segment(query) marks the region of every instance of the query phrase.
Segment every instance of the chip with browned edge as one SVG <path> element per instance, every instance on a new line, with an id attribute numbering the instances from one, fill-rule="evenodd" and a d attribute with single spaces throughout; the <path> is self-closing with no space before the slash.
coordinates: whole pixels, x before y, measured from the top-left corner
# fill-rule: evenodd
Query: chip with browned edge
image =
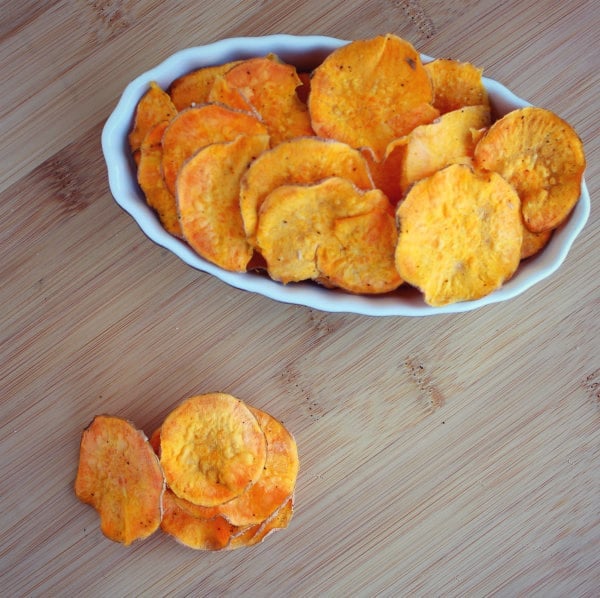
<path id="1" fill-rule="evenodd" d="M 75 483 L 75 493 L 80 500 L 93 506 L 99 514 L 101 530 L 111 540 L 128 545 L 136 540 L 146 538 L 159 528 L 162 515 L 162 498 L 165 486 L 164 476 L 158 459 L 145 435 L 127 420 L 115 416 L 97 415 L 81 436 L 79 463 Z"/>
<path id="2" fill-rule="evenodd" d="M 396 253 L 396 265 L 402 279 L 423 291 L 425 301 L 434 307 L 466 300 L 475 300 L 492 292 L 513 274 L 519 265 L 522 240 L 522 228 L 519 197 L 513 187 L 497 173 L 476 173 L 467 165 L 454 164 L 416 183 L 398 207 L 399 237 Z"/>
<path id="3" fill-rule="evenodd" d="M 188 398 L 168 415 L 161 426 L 160 460 L 168 486 L 179 496 L 193 503 L 206 506 L 215 506 L 239 496 L 255 483 L 262 473 L 266 461 L 267 445 L 265 435 L 256 417 L 242 401 L 226 393 L 210 393 Z"/>
<path id="4" fill-rule="evenodd" d="M 229 271 L 245 271 L 253 253 L 253 249 L 247 241 L 241 216 L 239 199 L 241 178 L 252 161 L 269 147 L 269 135 L 241 135 L 232 141 L 211 144 L 201 149 L 181 167 L 176 183 L 176 195 L 182 233 L 189 245 L 200 255 L 211 262 Z"/>
<path id="5" fill-rule="evenodd" d="M 430 122 L 439 114 L 432 104 L 433 96 L 432 85 L 421 61 L 420 55 L 409 42 L 391 34 L 364 40 L 353 41 L 333 51 L 313 72 L 308 103 L 313 128 L 317 135 L 343 141 L 356 148 L 369 147 L 378 160 L 382 158 L 389 143 L 394 139 L 407 134 L 417 125 Z"/>
<path id="6" fill-rule="evenodd" d="M 582 179 L 586 164 L 582 141 L 572 127 L 555 113 L 543 108 L 528 106 L 510 112 L 493 123 L 477 144 L 475 150 L 475 162 L 478 167 L 499 173 L 515 187 L 521 199 L 523 218 L 526 227 L 534 233 L 556 228 L 567 218 L 579 199 Z"/>

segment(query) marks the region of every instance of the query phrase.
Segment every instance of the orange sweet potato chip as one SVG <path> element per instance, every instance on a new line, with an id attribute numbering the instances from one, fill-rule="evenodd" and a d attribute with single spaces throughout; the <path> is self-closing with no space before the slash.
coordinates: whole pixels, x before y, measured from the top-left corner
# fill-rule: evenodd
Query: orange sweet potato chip
<path id="1" fill-rule="evenodd" d="M 150 130 L 141 145 L 137 176 L 139 185 L 144 193 L 147 204 L 155 210 L 165 230 L 171 234 L 181 237 L 181 231 L 175 198 L 170 192 L 166 186 L 162 172 L 162 137 L 169 121 L 163 121 Z"/>
<path id="2" fill-rule="evenodd" d="M 521 260 L 526 259 L 535 255 L 541 251 L 549 242 L 554 231 L 551 229 L 537 233 L 533 233 L 523 225 L 523 239 L 521 251 Z"/>
<path id="3" fill-rule="evenodd" d="M 414 184 L 397 210 L 400 231 L 396 254 L 396 265 L 401 278 L 422 290 L 426 302 L 433 306 L 440 306 L 459 301 L 477 299 L 495 290 L 514 273 L 520 261 L 522 238 L 522 228 L 519 197 L 514 189 L 506 180 L 496 173 L 477 174 L 469 166 L 454 164 Z"/>
<path id="4" fill-rule="evenodd" d="M 241 216 L 239 199 L 241 178 L 252 161 L 269 147 L 269 137 L 265 135 L 241 135 L 232 141 L 211 144 L 198 151 L 181 168 L 176 183 L 176 194 L 182 232 L 189 245 L 204 258 L 227 270 L 234 271 L 245 271 L 253 253 L 253 249 L 247 241 Z"/>
<path id="5" fill-rule="evenodd" d="M 101 531 L 111 540 L 128 545 L 136 540 L 145 538 L 158 529 L 162 515 L 162 499 L 165 483 L 164 478 L 158 459 L 144 434 L 123 418 L 99 414 L 84 431 L 81 438 L 79 464 L 75 484 L 75 493 L 80 500 L 94 507 L 100 516 Z"/>
<path id="6" fill-rule="evenodd" d="M 200 149 L 212 143 L 230 141 L 243 134 L 248 135 L 260 135 L 267 134 L 266 128 L 251 114 L 231 109 L 215 104 L 205 104 L 201 106 L 189 108 L 180 112 L 170 122 L 164 133 L 162 142 L 163 150 L 163 156 L 162 165 L 165 182 L 170 192 L 175 195 L 176 178 L 183 163 Z"/>
<path id="7" fill-rule="evenodd" d="M 209 507 L 221 504 L 242 494 L 259 478 L 265 465 L 267 448 L 265 435 L 256 418 L 242 401 L 226 393 L 210 393 L 189 398 L 171 412 L 161 426 L 160 460 L 168 486 L 179 496 L 193 503 Z"/>
<path id="8" fill-rule="evenodd" d="M 240 61 L 232 61 L 222 64 L 203 67 L 181 76 L 172 82 L 168 91 L 173 103 L 177 110 L 182 110 L 197 105 L 207 103 L 211 89 L 215 80 L 234 66 Z"/>
<path id="9" fill-rule="evenodd" d="M 388 34 L 365 40 L 354 41 L 332 52 L 313 72 L 308 103 L 313 128 L 317 135 L 343 141 L 356 148 L 368 147 L 372 149 L 377 160 L 382 158 L 389 143 L 394 139 L 407 134 L 417 125 L 430 122 L 440 113 L 432 106 L 433 94 L 432 86 L 418 53 L 410 43 L 394 35 Z"/>
<path id="10" fill-rule="evenodd" d="M 169 121 L 176 115 L 177 110 L 170 97 L 156 82 L 151 82 L 148 90 L 142 97 L 138 103 L 135 114 L 133 127 L 128 138 L 131 152 L 135 154 L 139 150 L 144 139 L 149 132 L 154 126 L 163 121 Z"/>
<path id="11" fill-rule="evenodd" d="M 333 234 L 334 223 L 337 219 L 354 216 L 377 209 L 386 210 L 390 204 L 385 195 L 379 190 L 362 191 L 349 180 L 338 177 L 332 177 L 312 185 L 282 185 L 273 190 L 265 199 L 260 208 L 256 237 L 258 249 L 266 261 L 269 275 L 274 279 L 286 283 L 319 278 L 321 274 L 317 264 L 317 251 Z"/>
<path id="12" fill-rule="evenodd" d="M 344 143 L 312 137 L 305 137 L 284 142 L 265 152 L 254 161 L 242 179 L 240 195 L 240 207 L 245 231 L 250 244 L 255 244 L 256 226 L 260 207 L 266 196 L 277 187 L 286 184 L 312 184 L 327 178 L 337 176 L 348 179 L 361 189 L 373 189 L 373 183 L 367 162 L 360 152 Z"/>
<path id="13" fill-rule="evenodd" d="M 524 224 L 532 232 L 541 232 L 555 228 L 567 218 L 579 199 L 581 183 L 586 164 L 582 142 L 572 127 L 557 115 L 543 108 L 528 106 L 511 112 L 493 123 L 477 144 L 475 150 L 475 163 L 480 168 L 499 173 L 515 187 L 521 199 Z"/>
<path id="14" fill-rule="evenodd" d="M 271 137 L 272 146 L 291 138 L 313 134 L 307 107 L 299 98 L 296 91 L 302 84 L 294 66 L 284 63 L 272 56 L 247 59 L 222 74 L 223 84 L 215 88 L 211 95 L 211 100 L 228 103 L 231 99 L 231 91 L 236 90 L 246 103 L 251 106 L 265 124 Z M 233 107 L 239 107 L 236 100 Z"/>
<path id="15" fill-rule="evenodd" d="M 434 99 L 433 104 L 442 114 L 462 108 L 466 106 L 481 105 L 489 106 L 488 95 L 482 80 L 482 69 L 477 67 L 470 63 L 449 59 L 437 59 L 423 65 L 432 82 Z"/>

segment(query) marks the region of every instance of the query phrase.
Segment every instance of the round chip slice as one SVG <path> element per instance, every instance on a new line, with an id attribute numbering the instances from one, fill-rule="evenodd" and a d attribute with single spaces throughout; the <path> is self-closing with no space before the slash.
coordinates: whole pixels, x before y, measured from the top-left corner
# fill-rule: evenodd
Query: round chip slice
<path id="1" fill-rule="evenodd" d="M 513 187 L 497 173 L 477 173 L 465 165 L 452 165 L 414 184 L 398 208 L 399 238 L 396 250 L 396 263 L 400 276 L 407 282 L 421 289 L 426 302 L 434 307 L 460 301 L 477 299 L 495 290 L 514 273 L 519 264 L 523 237 L 519 198 Z"/>
<path id="2" fill-rule="evenodd" d="M 171 412 L 161 426 L 160 459 L 167 484 L 177 495 L 195 504 L 210 506 L 221 504 L 240 495 L 256 482 L 262 473 L 266 459 L 267 445 L 265 436 L 255 416 L 241 400 L 224 393 L 210 393 L 189 398 Z"/>
<path id="3" fill-rule="evenodd" d="M 475 162 L 478 167 L 499 173 L 515 187 L 521 199 L 523 218 L 526 227 L 532 232 L 540 232 L 555 228 L 565 220 L 576 204 L 580 195 L 582 179 L 586 164 L 583 145 L 575 130 L 556 114 L 543 108 L 529 106 L 513 111 L 493 123 L 475 147 Z"/>

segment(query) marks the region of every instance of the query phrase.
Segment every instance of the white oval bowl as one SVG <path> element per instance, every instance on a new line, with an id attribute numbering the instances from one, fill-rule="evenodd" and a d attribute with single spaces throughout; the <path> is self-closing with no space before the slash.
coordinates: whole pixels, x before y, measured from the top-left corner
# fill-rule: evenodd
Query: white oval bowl
<path id="1" fill-rule="evenodd" d="M 152 241 L 174 253 L 188 265 L 212 275 L 232 286 L 282 302 L 301 305 L 328 312 L 346 312 L 374 316 L 421 316 L 464 312 L 516 297 L 557 270 L 589 217 L 590 209 L 590 197 L 583 180 L 580 199 L 567 221 L 556 230 L 550 242 L 540 254 L 523 262 L 514 276 L 499 289 L 481 299 L 456 303 L 441 307 L 433 307 L 426 304 L 421 293 L 405 284 L 396 292 L 379 296 L 353 295 L 342 291 L 327 289 L 311 282 L 306 282 L 284 285 L 258 273 L 236 273 L 227 271 L 203 259 L 183 241 L 168 234 L 161 226 L 153 210 L 148 206 L 136 180 L 135 169 L 128 146 L 128 134 L 131 129 L 136 106 L 151 81 L 155 81 L 165 90 L 175 78 L 195 69 L 228 61 L 273 53 L 302 70 L 310 70 L 322 61 L 325 56 L 348 41 L 324 36 L 295 36 L 282 34 L 259 37 L 228 38 L 203 46 L 189 48 L 176 53 L 154 68 L 142 74 L 127 85 L 117 105 L 105 123 L 102 134 L 102 148 L 107 167 L 110 190 L 117 203 L 132 216 L 142 230 Z M 529 104 L 498 82 L 483 77 L 494 110 L 498 116 Z M 432 57 L 421 55 L 424 62 L 430 61 Z"/>

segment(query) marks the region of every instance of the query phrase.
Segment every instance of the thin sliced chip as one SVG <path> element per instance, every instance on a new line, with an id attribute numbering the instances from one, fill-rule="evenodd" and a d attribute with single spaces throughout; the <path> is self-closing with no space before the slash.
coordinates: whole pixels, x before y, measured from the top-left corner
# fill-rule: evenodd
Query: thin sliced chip
<path id="1" fill-rule="evenodd" d="M 163 148 L 163 173 L 166 185 L 171 193 L 175 194 L 176 178 L 183 163 L 200 149 L 212 143 L 231 141 L 240 135 L 261 135 L 268 134 L 265 126 L 249 113 L 238 111 L 214 104 L 206 104 L 201 106 L 186 109 L 180 112 L 170 122 L 164 133 L 162 142 Z"/>
<path id="2" fill-rule="evenodd" d="M 156 211 L 160 221 L 166 231 L 178 237 L 182 235 L 175 198 L 166 186 L 162 172 L 162 137 L 169 121 L 163 121 L 151 129 L 141 145 L 137 176 L 138 182 L 145 196 L 147 204 Z"/>
<path id="3" fill-rule="evenodd" d="M 241 216 L 239 199 L 241 178 L 252 161 L 269 147 L 269 137 L 265 135 L 241 135 L 232 141 L 211 144 L 200 150 L 182 166 L 176 184 L 176 193 L 182 233 L 189 245 L 204 258 L 229 271 L 245 271 L 253 253 L 253 249 L 247 241 Z"/>
<path id="4" fill-rule="evenodd" d="M 356 215 L 336 219 L 333 224 L 332 233 L 316 250 L 317 267 L 320 273 L 319 280 L 330 287 L 337 287 L 356 294 L 378 294 L 390 292 L 398 288 L 403 282 L 399 275 L 395 265 L 395 251 L 398 235 L 394 214 L 391 205 L 385 210 L 379 209 Z"/>
<path id="5" fill-rule="evenodd" d="M 373 189 L 373 183 L 367 163 L 361 152 L 344 143 L 312 137 L 304 137 L 285 142 L 262 154 L 250 167 L 241 182 L 240 205 L 246 235 L 251 244 L 256 245 L 256 229 L 259 209 L 266 196 L 276 188 L 285 184 L 310 184 L 319 182 L 326 178 L 338 176 L 350 180 L 361 189 Z"/>
<path id="6" fill-rule="evenodd" d="M 223 75 L 215 79 L 209 93 L 207 101 L 211 103 L 219 103 L 231 108 L 244 111 L 255 114 L 258 117 L 251 104 L 245 100 L 240 90 L 230 85 Z"/>
<path id="7" fill-rule="evenodd" d="M 165 482 L 158 459 L 144 434 L 128 421 L 114 416 L 98 415 L 84 431 L 81 438 L 79 462 L 74 488 L 76 495 L 81 501 L 94 507 L 99 514 L 101 530 L 111 540 L 128 545 L 136 540 L 146 538 L 158 529 L 162 514 L 162 498 Z"/>
<path id="8" fill-rule="evenodd" d="M 210 393 L 189 398 L 171 412 L 161 426 L 160 460 L 167 484 L 178 496 L 198 505 L 214 506 L 232 499 L 246 491 L 261 476 L 266 460 L 266 439 L 257 419 L 242 401 L 226 393 Z"/>
<path id="9" fill-rule="evenodd" d="M 167 488 L 164 497 L 164 512 L 160 527 L 162 531 L 173 537 L 181 544 L 197 550 L 220 550 L 227 547 L 233 534 L 238 529 L 222 517 L 218 516 L 207 518 L 199 516 L 189 512 L 186 502 Z"/>
<path id="10" fill-rule="evenodd" d="M 553 234 L 553 230 L 551 229 L 538 233 L 534 233 L 528 230 L 526 226 L 523 225 L 523 239 L 521 251 L 521 260 L 526 259 L 535 255 L 545 248 L 549 242 Z"/>
<path id="11" fill-rule="evenodd" d="M 466 106 L 483 105 L 489 106 L 488 94 L 482 79 L 482 69 L 468 62 L 462 62 L 451 59 L 436 59 L 423 65 L 432 82 L 434 99 L 433 104 L 442 114 L 462 108 Z"/>
<path id="12" fill-rule="evenodd" d="M 528 106 L 511 112 L 494 122 L 475 147 L 475 162 L 478 167 L 499 173 L 515 187 L 521 199 L 524 225 L 532 232 L 540 232 L 556 228 L 567 218 L 579 199 L 586 162 L 583 145 L 575 130 L 555 113 L 539 107 Z"/>
<path id="13" fill-rule="evenodd" d="M 268 273 L 273 279 L 286 283 L 319 278 L 320 274 L 317 264 L 317 250 L 333 233 L 335 219 L 366 213 L 376 209 L 384 210 L 389 206 L 389 202 L 383 193 L 377 189 L 366 191 L 361 190 L 350 181 L 339 177 L 331 177 L 313 185 L 283 185 L 274 189 L 265 199 L 260 210 L 256 237 L 258 249 L 266 260 Z"/>
<path id="14" fill-rule="evenodd" d="M 429 305 L 440 306 L 460 301 L 478 299 L 495 290 L 514 273 L 520 261 L 522 234 L 519 197 L 514 189 L 506 180 L 496 173 L 476 173 L 466 165 L 451 165 L 414 185 L 397 209 L 400 230 L 395 263 L 402 278 L 423 291 L 425 300 Z"/>
<path id="15" fill-rule="evenodd" d="M 136 108 L 133 127 L 128 138 L 131 152 L 134 153 L 139 150 L 144 139 L 149 132 L 159 123 L 163 121 L 169 121 L 177 114 L 177 110 L 170 97 L 156 82 L 151 82 L 149 88 L 139 101 Z"/>
<path id="16" fill-rule="evenodd" d="M 307 106 L 298 97 L 296 91 L 302 84 L 294 66 L 284 63 L 272 56 L 247 59 L 230 69 L 222 76 L 226 88 L 237 90 L 242 97 L 256 112 L 267 126 L 273 146 L 284 141 L 295 137 L 313 135 Z M 220 98 L 212 96 L 211 100 L 227 101 L 227 95 L 221 90 Z"/>
<path id="17" fill-rule="evenodd" d="M 403 140 L 390 144 L 387 149 L 386 158 L 389 154 L 393 167 L 398 158 L 394 156 L 394 151 L 401 146 L 400 190 L 402 194 L 415 182 L 432 174 L 451 164 L 458 163 L 471 164 L 475 147 L 474 132 L 489 126 L 491 121 L 490 112 L 488 106 L 478 105 L 458 109 L 444 114 L 433 123 L 417 127 Z"/>
<path id="18" fill-rule="evenodd" d="M 207 103 L 210 91 L 215 80 L 240 61 L 231 61 L 223 64 L 203 67 L 183 75 L 172 82 L 168 91 L 175 107 L 179 110 L 183 110 L 192 106 Z"/>
<path id="19" fill-rule="evenodd" d="M 260 523 L 271 516 L 294 492 L 299 465 L 299 461 L 296 443 L 292 435 L 282 424 L 269 414 L 256 408 L 250 407 L 265 434 L 267 445 L 267 454 L 264 469 L 261 475 L 257 480 L 245 493 L 230 501 L 219 506 L 219 512 L 231 523 L 238 526 L 246 526 Z"/>
<path id="20" fill-rule="evenodd" d="M 382 158 L 389 143 L 394 139 L 407 134 L 416 126 L 433 120 L 440 114 L 432 105 L 433 93 L 430 81 L 421 61 L 420 55 L 410 43 L 394 35 L 389 34 L 365 40 L 354 41 L 335 50 L 314 70 L 311 82 L 311 91 L 308 103 L 313 127 L 317 135 L 343 141 L 356 148 L 368 147 L 372 149 L 378 161 Z"/>

